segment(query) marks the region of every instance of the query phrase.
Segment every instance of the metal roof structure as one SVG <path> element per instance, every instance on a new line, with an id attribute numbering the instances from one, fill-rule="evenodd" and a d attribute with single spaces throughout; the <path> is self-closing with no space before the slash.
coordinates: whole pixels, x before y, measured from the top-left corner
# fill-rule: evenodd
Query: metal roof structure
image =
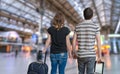
<path id="1" fill-rule="evenodd" d="M 1 23 L 3 27 L 4 25 L 8 27 L 5 23 L 6 21 L 9 25 L 11 22 L 15 24 L 14 26 L 12 25 L 11 24 L 12 28 L 16 28 L 20 29 L 21 26 L 21 31 L 23 30 L 22 28 L 26 29 L 27 30 L 25 31 L 32 32 L 33 29 L 38 29 L 38 27 L 41 23 L 41 21 L 43 21 L 41 26 L 39 27 L 49 26 L 52 18 L 57 11 L 61 11 L 65 16 L 68 23 L 71 23 L 75 25 L 79 23 L 83 20 L 83 15 L 82 15 L 83 10 L 87 7 L 91 7 L 94 11 L 94 16 L 92 20 L 96 23 L 100 25 L 103 31 L 104 30 L 108 30 L 108 28 L 110 32 L 108 33 L 120 33 L 120 13 L 120 0 L 0 0 L 0 25 Z M 40 19 L 43 18 L 42 20 Z M 4 20 L 5 22 L 2 21 Z M 13 21 L 14 20 L 16 21 Z M 17 27 L 18 26 L 20 27 Z"/>
<path id="2" fill-rule="evenodd" d="M 71 5 L 73 4 L 73 7 L 77 10 L 79 14 L 82 14 L 81 10 L 82 12 L 84 9 L 85 8 L 90 7 L 94 10 L 95 14 L 93 18 L 93 20 L 95 23 L 99 23 L 99 24 L 102 28 L 102 29 L 106 30 L 104 29 L 109 28 L 112 34 L 113 33 L 114 33 L 119 26 L 118 27 L 120 20 L 120 0 L 66 0 L 68 1 L 72 4 Z M 119 32 L 120 34 L 120 27 L 117 32 Z"/>

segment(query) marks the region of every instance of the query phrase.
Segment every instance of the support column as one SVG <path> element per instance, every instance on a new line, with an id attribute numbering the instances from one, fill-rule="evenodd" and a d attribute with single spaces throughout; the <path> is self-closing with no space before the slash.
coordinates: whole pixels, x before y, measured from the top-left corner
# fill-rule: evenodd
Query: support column
<path id="1" fill-rule="evenodd" d="M 112 38 L 111 40 L 109 39 L 108 34 L 110 34 L 110 26 L 105 26 L 101 29 L 103 29 L 102 32 L 103 36 L 104 34 L 105 39 L 104 43 L 105 41 L 105 44 L 109 44 L 111 48 L 109 51 L 112 53 L 117 54 L 118 52 L 116 42 L 116 38 Z"/>
<path id="2" fill-rule="evenodd" d="M 41 16 L 39 27 L 39 43 L 43 43 L 42 41 L 43 35 L 42 30 L 43 26 L 42 28 L 43 23 L 43 19 L 44 13 L 45 7 L 44 9 L 45 5 L 45 0 L 38 0 L 39 4 L 38 11 L 39 11 L 41 15 L 40 18 Z"/>

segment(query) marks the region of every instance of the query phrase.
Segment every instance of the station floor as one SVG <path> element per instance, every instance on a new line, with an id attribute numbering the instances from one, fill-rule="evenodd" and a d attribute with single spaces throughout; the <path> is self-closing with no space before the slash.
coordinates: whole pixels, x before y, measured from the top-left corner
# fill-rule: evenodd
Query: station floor
<path id="1" fill-rule="evenodd" d="M 36 54 L 33 54 L 20 52 L 16 58 L 14 52 L 12 53 L 0 53 L 0 74 L 27 74 L 28 65 L 32 62 L 36 60 Z M 119 70 L 120 66 L 120 55 L 110 55 L 110 59 L 108 63 L 108 61 L 104 63 L 106 64 L 105 65 L 104 74 L 120 74 L 120 68 Z M 77 65 L 76 60 L 70 61 L 69 59 L 66 67 L 65 74 L 76 74 L 78 73 L 77 69 Z M 46 63 L 48 64 L 49 70 L 49 74 L 50 74 L 50 68 L 51 70 L 50 63 L 49 54 L 47 57 Z M 111 61 L 111 65 L 110 63 Z"/>

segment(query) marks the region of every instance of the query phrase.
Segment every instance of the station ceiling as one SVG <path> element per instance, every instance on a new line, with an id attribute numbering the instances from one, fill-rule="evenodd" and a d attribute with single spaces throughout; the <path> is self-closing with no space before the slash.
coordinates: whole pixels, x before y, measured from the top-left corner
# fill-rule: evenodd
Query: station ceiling
<path id="1" fill-rule="evenodd" d="M 4 16 L 10 19 L 14 19 L 23 23 L 25 23 L 29 24 L 34 25 L 34 28 L 38 27 L 39 24 L 41 24 L 41 21 L 44 21 L 42 26 L 46 26 L 46 24 L 50 23 L 51 20 L 55 13 L 55 12 L 60 11 L 64 14 L 68 22 L 73 24 L 75 25 L 83 21 L 83 16 L 82 16 L 84 8 L 89 7 L 91 7 L 94 11 L 94 16 L 92 20 L 94 22 L 100 25 L 103 31 L 104 30 L 108 30 L 109 28 L 110 33 L 120 33 L 119 23 L 120 21 L 120 0 L 0 0 L 0 15 L 3 16 Z M 44 18 L 41 20 L 42 16 Z M 7 16 L 4 15 L 8 14 L 7 15 Z M 118 30 L 117 28 L 118 26 Z"/>

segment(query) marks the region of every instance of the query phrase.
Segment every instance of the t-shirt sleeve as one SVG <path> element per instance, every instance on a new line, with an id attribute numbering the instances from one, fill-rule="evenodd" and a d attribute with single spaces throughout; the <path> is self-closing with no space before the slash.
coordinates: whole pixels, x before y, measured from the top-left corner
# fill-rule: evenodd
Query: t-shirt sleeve
<path id="1" fill-rule="evenodd" d="M 100 27 L 97 23 L 96 28 L 95 34 L 100 34 Z"/>
<path id="2" fill-rule="evenodd" d="M 66 28 L 66 34 L 67 36 L 70 32 L 69 28 Z"/>

